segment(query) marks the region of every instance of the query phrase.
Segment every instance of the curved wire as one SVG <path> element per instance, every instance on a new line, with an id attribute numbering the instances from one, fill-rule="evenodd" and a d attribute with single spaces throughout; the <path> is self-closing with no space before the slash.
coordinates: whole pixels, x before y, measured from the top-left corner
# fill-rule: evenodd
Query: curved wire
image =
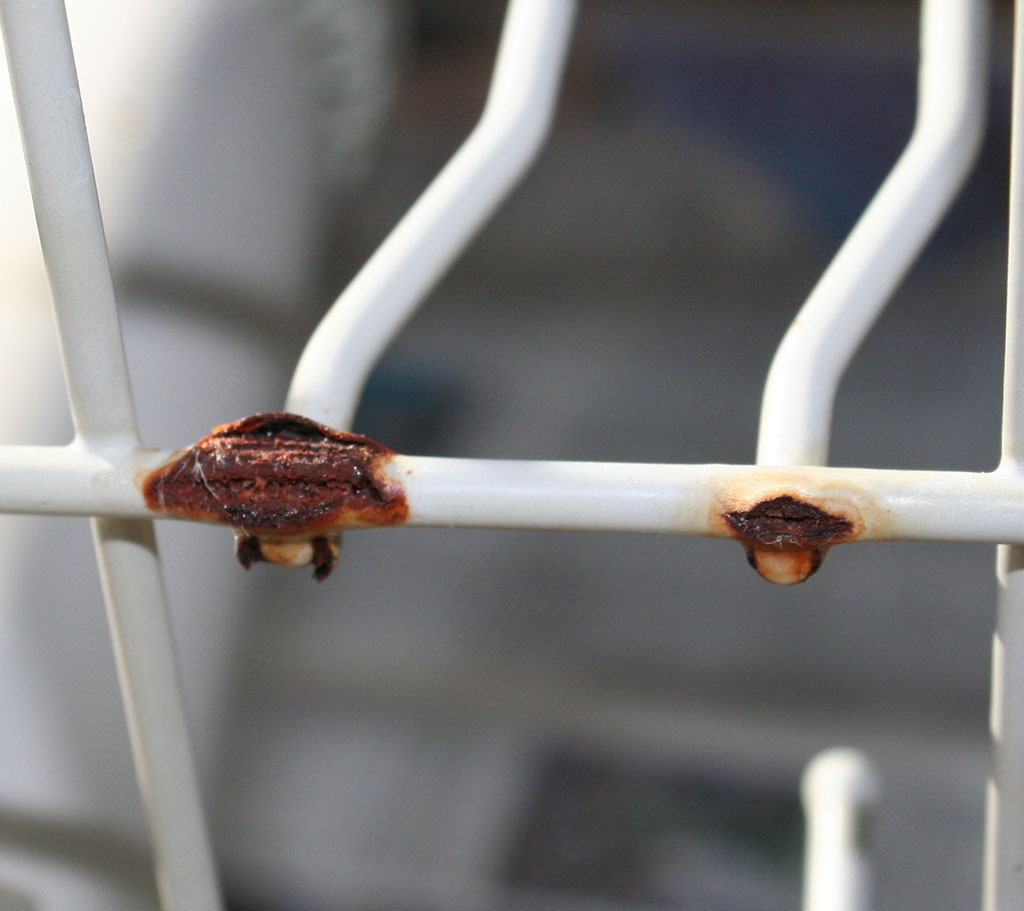
<path id="1" fill-rule="evenodd" d="M 365 380 L 379 356 L 411 314 L 531 164 L 549 130 L 575 9 L 575 0 L 512 0 L 508 9 L 488 98 L 480 121 L 465 142 L 336 301 L 312 335 L 298 363 L 287 399 L 287 409 L 335 427 L 350 426 Z"/>
<path id="2" fill-rule="evenodd" d="M 890 296 L 951 204 L 977 155 L 985 121 L 989 12 L 987 0 L 923 0 L 917 117 L 909 144 L 799 312 L 779 346 L 769 372 L 762 402 L 757 461 L 761 465 L 825 465 L 835 392 L 845 368 Z"/>

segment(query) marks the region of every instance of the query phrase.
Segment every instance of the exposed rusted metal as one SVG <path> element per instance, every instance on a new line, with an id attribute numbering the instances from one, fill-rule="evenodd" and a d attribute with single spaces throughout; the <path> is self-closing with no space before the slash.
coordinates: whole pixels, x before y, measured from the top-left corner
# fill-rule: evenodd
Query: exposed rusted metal
<path id="1" fill-rule="evenodd" d="M 786 585 L 804 581 L 819 568 L 829 546 L 855 537 L 857 525 L 851 518 L 830 512 L 803 499 L 787 494 L 782 494 L 761 500 L 748 508 L 723 512 L 722 516 L 730 529 L 744 544 L 749 562 L 763 578 L 774 583 Z"/>
<path id="2" fill-rule="evenodd" d="M 219 522 L 231 526 L 236 532 L 236 555 L 244 567 L 261 560 L 285 566 L 314 565 L 317 580 L 325 579 L 335 564 L 340 546 L 339 529 L 345 527 L 401 524 L 409 517 L 404 488 L 385 474 L 382 467 L 395 455 L 391 450 L 365 436 L 339 431 L 292 413 L 277 412 L 258 414 L 214 428 L 211 433 L 144 477 L 140 486 L 150 510 L 177 518 Z"/>
<path id="3" fill-rule="evenodd" d="M 727 513 L 725 517 L 732 528 L 746 540 L 766 545 L 803 547 L 834 543 L 847 537 L 853 528 L 852 523 L 848 519 L 830 514 L 812 504 L 784 495 L 760 502 L 748 510 Z"/>

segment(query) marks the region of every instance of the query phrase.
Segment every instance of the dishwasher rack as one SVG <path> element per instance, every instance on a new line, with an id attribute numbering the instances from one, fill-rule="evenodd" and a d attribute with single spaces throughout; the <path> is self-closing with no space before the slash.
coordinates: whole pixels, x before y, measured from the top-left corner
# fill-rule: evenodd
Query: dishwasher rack
<path id="1" fill-rule="evenodd" d="M 984 541 L 999 545 L 1000 598 L 993 654 L 992 765 L 987 807 L 984 908 L 1005 911 L 1024 902 L 1024 517 L 1024 290 L 1022 282 L 1024 35 L 1018 26 L 1014 49 L 1010 237 L 1002 460 L 993 473 L 843 469 L 826 466 L 832 404 L 842 372 L 887 300 L 947 210 L 976 157 L 983 128 L 990 10 L 985 0 L 923 0 L 917 118 L 909 144 L 791 326 L 778 351 L 765 386 L 756 465 L 682 465 L 505 461 L 394 456 L 380 462 L 383 482 L 404 491 L 408 525 L 611 530 L 740 538 L 758 572 L 775 582 L 797 582 L 816 569 L 828 547 L 848 539 Z M 136 766 L 151 831 L 161 900 L 166 909 L 216 909 L 221 903 L 184 720 L 152 521 L 137 479 L 171 457 L 141 450 L 66 18 L 61 0 L 0 0 L 0 17 L 64 365 L 76 439 L 66 447 L 0 446 L 0 509 L 7 512 L 91 516 Z M 511 0 L 484 114 L 468 139 L 335 303 L 313 335 L 295 371 L 286 410 L 336 428 L 348 428 L 369 371 L 398 330 L 530 165 L 550 126 L 575 12 L 573 0 Z M 832 751 L 809 765 L 803 784 L 808 823 L 805 909 L 868 908 L 871 870 L 861 837 L 878 790 L 869 760 L 852 751 Z"/>

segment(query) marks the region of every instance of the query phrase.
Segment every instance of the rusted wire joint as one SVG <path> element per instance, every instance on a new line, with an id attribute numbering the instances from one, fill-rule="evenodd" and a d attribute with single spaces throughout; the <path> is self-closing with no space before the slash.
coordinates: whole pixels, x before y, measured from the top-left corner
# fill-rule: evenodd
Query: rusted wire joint
<path id="1" fill-rule="evenodd" d="M 788 585 L 804 581 L 819 568 L 829 546 L 854 537 L 854 523 L 844 517 L 832 514 L 816 506 L 788 495 L 781 495 L 757 503 L 747 510 L 726 512 L 723 517 L 737 537 L 744 543 L 749 564 L 765 579 L 777 584 Z"/>
<path id="2" fill-rule="evenodd" d="M 346 527 L 401 524 L 409 517 L 404 488 L 384 474 L 382 467 L 395 455 L 390 449 L 362 435 L 338 431 L 301 416 L 282 412 L 256 414 L 218 427 L 189 448 L 182 450 L 143 479 L 141 487 L 149 509 L 174 518 L 219 522 L 235 529 L 237 559 L 246 568 L 259 560 L 293 568 L 312 564 L 317 581 L 327 578 L 336 563 L 340 547 L 340 529 Z"/>

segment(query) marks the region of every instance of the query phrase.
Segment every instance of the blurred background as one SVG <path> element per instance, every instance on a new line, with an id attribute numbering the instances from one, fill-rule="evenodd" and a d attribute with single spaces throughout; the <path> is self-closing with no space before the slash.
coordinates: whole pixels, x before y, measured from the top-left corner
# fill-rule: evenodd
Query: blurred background
<path id="1" fill-rule="evenodd" d="M 954 909 L 980 901 L 990 642 L 995 592 L 992 546 L 864 543 L 836 549 L 807 584 L 780 590 L 756 577 L 735 542 L 636 535 L 401 529 L 347 533 L 339 569 L 326 583 L 261 565 L 242 573 L 225 530 L 161 523 L 158 529 L 186 690 L 222 873 L 233 911 L 360 909 L 786 909 L 799 906 L 802 824 L 797 790 L 802 767 L 820 750 L 840 743 L 865 749 L 878 763 L 885 793 L 875 837 L 878 907 Z M 584 1 L 553 132 L 535 167 L 399 337 L 370 380 L 354 427 L 402 453 L 470 457 L 751 463 L 762 384 L 782 333 L 907 141 L 914 117 L 918 4 L 869 0 Z M 282 405 L 292 367 L 317 319 L 473 127 L 485 96 L 504 4 L 463 0 L 191 0 L 177 4 L 71 3 L 69 10 L 145 445 L 175 449 L 225 421 Z M 141 817 L 85 521 L 6 517 L 0 665 L 0 881 L 15 908 L 139 908 L 152 901 Z M 832 465 L 986 471 L 998 462 L 1008 157 L 1010 3 L 995 4 L 990 126 L 976 173 L 851 366 L 836 402 Z M 0 343 L 17 383 L 0 410 L 4 442 L 66 442 L 70 431 L 8 98 L 3 193 L 8 335 Z"/>

